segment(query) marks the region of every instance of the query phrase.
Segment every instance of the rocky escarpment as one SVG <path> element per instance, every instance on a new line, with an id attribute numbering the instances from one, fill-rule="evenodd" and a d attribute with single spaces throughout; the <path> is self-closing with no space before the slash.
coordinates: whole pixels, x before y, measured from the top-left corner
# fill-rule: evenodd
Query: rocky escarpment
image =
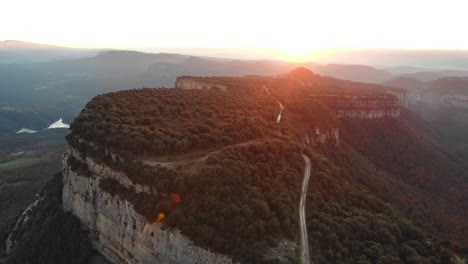
<path id="1" fill-rule="evenodd" d="M 454 107 L 463 108 L 465 109 L 468 108 L 468 96 L 458 95 L 451 95 L 444 97 L 444 101 L 446 104 Z"/>
<path id="2" fill-rule="evenodd" d="M 398 103 L 401 107 L 408 108 L 409 106 L 408 95 L 406 90 L 405 89 L 395 88 L 388 88 L 388 92 L 398 98 Z"/>
<path id="3" fill-rule="evenodd" d="M 324 144 L 328 142 L 332 142 L 338 146 L 340 145 L 340 141 L 339 128 L 335 128 L 328 130 L 322 130 L 319 128 L 315 128 L 313 132 L 310 132 L 306 134 L 304 141 L 307 145 L 310 145 L 315 146 L 320 144 Z"/>
<path id="4" fill-rule="evenodd" d="M 401 107 L 399 103 L 399 100 L 395 95 L 389 94 L 371 95 L 362 94 L 360 95 L 356 94 L 346 95 L 310 95 L 311 103 L 314 104 L 321 104 L 325 105 L 335 113 L 336 117 L 340 118 L 361 119 L 367 119 L 367 120 L 387 117 L 396 118 L 400 116 Z"/>
<path id="5" fill-rule="evenodd" d="M 186 89 L 210 89 L 214 88 L 217 89 L 226 90 L 227 87 L 225 85 L 213 83 L 212 82 L 204 81 L 200 78 L 182 77 L 178 77 L 176 80 L 175 84 L 175 88 Z"/>
<path id="6" fill-rule="evenodd" d="M 396 118 L 400 116 L 400 107 L 398 101 L 396 97 L 392 95 L 370 96 L 365 96 L 350 95 L 341 97 L 337 100 L 337 117 L 342 118 L 372 119 L 387 117 Z"/>
<path id="7" fill-rule="evenodd" d="M 96 163 L 89 156 L 82 160 L 80 153 L 68 145 L 63 160 L 63 204 L 64 210 L 69 211 L 79 218 L 83 225 L 90 229 L 90 237 L 93 247 L 113 263 L 233 263 L 229 257 L 211 252 L 195 245 L 177 229 L 166 229 L 159 223 L 148 222 L 146 218 L 136 212 L 131 203 L 103 191 L 99 188 L 99 181 L 104 178 L 111 178 L 128 187 L 134 188 L 136 192 L 156 192 L 146 187 L 134 184 L 123 174 L 107 167 Z M 82 175 L 77 171 L 73 171 L 68 163 L 70 156 L 88 164 L 89 175 Z"/>

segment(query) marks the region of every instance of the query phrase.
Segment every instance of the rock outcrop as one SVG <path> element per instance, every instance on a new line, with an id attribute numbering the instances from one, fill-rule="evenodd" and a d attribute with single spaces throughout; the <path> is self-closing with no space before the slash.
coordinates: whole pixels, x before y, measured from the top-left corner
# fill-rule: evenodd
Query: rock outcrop
<path id="1" fill-rule="evenodd" d="M 326 106 L 331 110 L 335 112 L 336 117 L 340 118 L 361 119 L 375 119 L 387 117 L 396 118 L 400 116 L 401 106 L 397 97 L 389 93 L 376 95 L 374 94 L 352 94 L 338 95 L 334 94 L 318 95 L 311 95 L 312 100 L 311 104 L 321 104 Z"/>
<path id="2" fill-rule="evenodd" d="M 133 184 L 123 173 L 115 171 L 105 166 L 96 163 L 89 157 L 81 160 L 82 155 L 70 146 L 67 146 L 63 159 L 63 204 L 64 210 L 72 212 L 90 232 L 90 237 L 93 247 L 113 263 L 234 263 L 229 257 L 215 253 L 195 245 L 177 229 L 164 228 L 161 224 L 148 222 L 145 217 L 136 212 L 131 203 L 116 196 L 112 196 L 99 188 L 99 181 L 103 178 L 111 178 L 128 187 L 133 187 L 138 192 L 155 192 L 146 186 Z M 68 163 L 70 155 L 88 164 L 90 175 L 80 175 L 71 169 Z"/>
<path id="3" fill-rule="evenodd" d="M 389 94 L 388 96 L 359 96 L 355 95 L 349 96 L 344 96 L 337 100 L 337 117 L 342 118 L 372 119 L 387 117 L 396 118 L 400 116 L 400 111 L 399 100 L 394 96 Z"/>
<path id="4" fill-rule="evenodd" d="M 218 89 L 225 90 L 228 88 L 224 85 L 207 82 L 200 81 L 200 78 L 182 77 L 178 77 L 175 83 L 175 88 L 186 89 Z"/>
<path id="5" fill-rule="evenodd" d="M 340 143 L 339 128 L 334 128 L 330 130 L 325 131 L 320 129 L 321 128 L 315 128 L 315 130 L 306 134 L 304 142 L 308 145 L 311 144 L 309 145 L 315 146 L 320 144 L 324 144 L 328 142 L 332 142 L 338 146 L 340 145 Z"/>
<path id="6" fill-rule="evenodd" d="M 460 95 L 449 95 L 444 97 L 444 103 L 446 103 L 448 105 L 459 108 L 468 108 L 468 96 Z"/>

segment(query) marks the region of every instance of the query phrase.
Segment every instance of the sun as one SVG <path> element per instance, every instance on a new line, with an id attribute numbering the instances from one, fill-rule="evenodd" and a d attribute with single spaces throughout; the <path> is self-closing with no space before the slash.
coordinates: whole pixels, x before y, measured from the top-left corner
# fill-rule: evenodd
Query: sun
<path id="1" fill-rule="evenodd" d="M 319 49 L 319 47 L 315 46 L 305 43 L 292 43 L 288 45 L 286 45 L 282 48 L 280 49 L 284 51 L 284 59 L 291 61 L 298 62 L 302 62 L 306 61 L 315 50 Z"/>
<path id="2" fill-rule="evenodd" d="M 287 54 L 293 57 L 299 57 L 304 56 L 310 53 L 313 50 L 310 48 L 305 46 L 301 46 L 297 45 L 299 46 L 293 46 L 286 48 L 285 47 L 285 52 L 286 50 Z"/>

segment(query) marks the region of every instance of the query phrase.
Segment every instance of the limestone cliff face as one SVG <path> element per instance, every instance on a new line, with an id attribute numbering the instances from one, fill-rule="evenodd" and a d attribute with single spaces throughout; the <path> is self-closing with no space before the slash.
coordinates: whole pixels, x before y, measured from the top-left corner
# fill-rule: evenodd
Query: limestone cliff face
<path id="1" fill-rule="evenodd" d="M 337 102 L 337 117 L 342 118 L 369 119 L 374 119 L 386 117 L 396 118 L 400 116 L 400 107 L 398 98 L 390 94 L 386 96 L 345 96 L 340 98 Z"/>
<path id="2" fill-rule="evenodd" d="M 443 102 L 447 105 L 459 108 L 468 108 L 468 96 L 460 95 L 448 95 L 443 98 Z"/>
<path id="3" fill-rule="evenodd" d="M 408 108 L 409 104 L 408 99 L 408 95 L 406 90 L 405 89 L 393 88 L 388 88 L 388 92 L 397 97 L 398 101 L 398 103 L 401 107 Z"/>
<path id="4" fill-rule="evenodd" d="M 206 89 L 217 88 L 222 90 L 226 90 L 227 87 L 225 85 L 217 84 L 206 82 L 201 81 L 195 78 L 185 77 L 178 77 L 175 84 L 175 88 L 186 89 Z"/>
<path id="5" fill-rule="evenodd" d="M 93 247 L 113 263 L 228 263 L 234 263 L 229 257 L 211 252 L 195 245 L 177 229 L 163 228 L 161 224 L 147 222 L 146 218 L 136 212 L 128 201 L 122 200 L 103 191 L 99 188 L 99 181 L 103 178 L 112 178 L 127 187 L 133 186 L 137 192 L 156 192 L 148 187 L 134 184 L 123 174 L 95 162 L 88 156 L 84 161 L 77 151 L 68 145 L 63 158 L 63 204 L 64 210 L 72 212 L 91 232 L 90 237 Z M 92 176 L 79 175 L 66 163 L 70 155 L 87 163 Z"/>
<path id="6" fill-rule="evenodd" d="M 304 141 L 304 143 L 309 144 L 313 146 L 318 146 L 316 145 L 324 144 L 328 142 L 332 142 L 338 146 L 340 145 L 339 128 L 335 128 L 328 130 L 322 130 L 319 128 L 315 128 L 315 130 L 306 134 Z"/>
<path id="7" fill-rule="evenodd" d="M 360 119 L 375 119 L 387 117 L 396 118 L 400 116 L 401 106 L 400 99 L 391 93 L 369 94 L 361 93 L 363 94 L 348 94 L 342 95 L 334 94 L 310 95 L 311 100 L 311 104 L 321 104 L 327 106 L 331 111 L 335 113 L 335 116 L 339 118 Z"/>

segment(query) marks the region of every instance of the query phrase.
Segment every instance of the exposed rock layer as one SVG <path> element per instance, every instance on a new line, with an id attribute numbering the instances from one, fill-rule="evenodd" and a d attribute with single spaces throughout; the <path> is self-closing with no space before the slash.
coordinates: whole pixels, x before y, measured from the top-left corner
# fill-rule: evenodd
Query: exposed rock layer
<path id="1" fill-rule="evenodd" d="M 386 96 L 345 96 L 338 100 L 337 105 L 337 117 L 344 118 L 371 119 L 381 118 L 386 117 L 390 117 L 395 118 L 400 116 L 400 107 L 398 101 L 396 97 L 392 95 Z"/>
<path id="2" fill-rule="evenodd" d="M 226 90 L 226 86 L 224 85 L 211 83 L 205 82 L 200 81 L 195 78 L 184 77 L 180 77 L 176 79 L 175 88 L 186 89 L 206 89 L 217 88 L 222 90 Z"/>

